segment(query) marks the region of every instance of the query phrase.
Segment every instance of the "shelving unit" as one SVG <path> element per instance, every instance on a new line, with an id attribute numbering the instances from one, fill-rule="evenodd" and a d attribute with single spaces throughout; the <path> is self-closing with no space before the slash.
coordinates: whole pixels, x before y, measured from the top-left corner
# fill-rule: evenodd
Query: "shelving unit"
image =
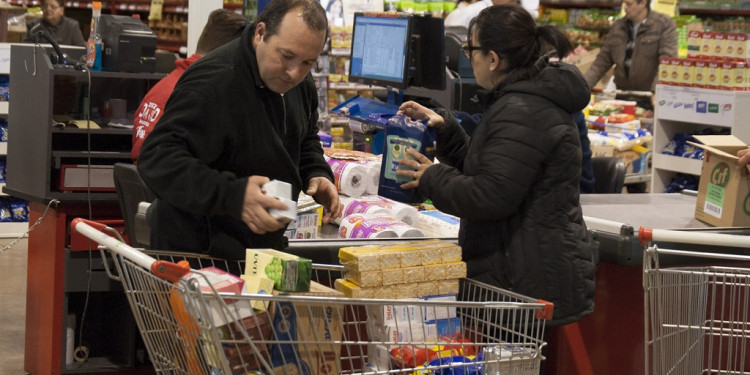
<path id="1" fill-rule="evenodd" d="M 139 14 L 143 21 L 150 24 L 158 38 L 157 43 L 158 49 L 180 53 L 184 55 L 187 53 L 187 35 L 183 35 L 187 30 L 181 24 L 187 22 L 188 12 L 188 0 L 164 0 L 162 9 L 165 16 L 173 17 L 173 24 L 158 25 L 148 21 L 148 16 L 151 6 L 151 0 L 109 0 L 102 3 L 103 13 L 126 15 Z M 69 0 L 64 2 L 66 9 L 66 16 L 74 18 L 84 25 L 83 30 L 84 38 L 88 37 L 88 31 L 85 27 L 88 23 L 93 0 L 81 0 L 73 1 Z M 9 4 L 16 5 L 39 6 L 40 0 L 27 0 L 24 4 L 24 0 L 8 0 Z M 244 7 L 244 3 L 224 2 L 224 8 L 241 12 Z M 82 12 L 85 14 L 74 14 Z"/>
<path id="2" fill-rule="evenodd" d="M 128 112 L 133 113 L 146 93 L 164 74 L 145 73 L 85 72 L 51 65 L 49 50 L 28 44 L 12 45 L 11 88 L 12 97 L 26 99 L 10 101 L 8 156 L 8 177 L 4 192 L 30 201 L 29 220 L 40 224 L 28 237 L 28 274 L 36 276 L 27 286 L 27 311 L 37 311 L 26 318 L 24 370 L 36 374 L 96 373 L 131 370 L 144 364 L 137 357 L 137 335 L 134 322 L 118 284 L 107 277 L 100 263 L 89 264 L 89 250 L 96 250 L 96 245 L 75 245 L 69 227 L 73 218 L 84 217 L 99 220 L 121 221 L 121 213 L 115 191 L 74 191 L 59 186 L 62 165 L 71 164 L 85 169 L 87 165 L 108 166 L 118 162 L 130 162 L 132 130 L 115 128 L 87 129 L 52 126 L 53 115 L 69 115 L 73 118 L 84 119 L 87 106 L 95 107 L 112 98 L 126 99 Z M 82 334 L 90 351 L 88 361 L 65 363 L 69 348 L 65 347 L 66 328 L 78 327 L 84 314 L 87 318 L 82 333 L 76 328 L 72 337 L 77 344 Z M 84 53 L 83 48 L 62 47 L 74 60 Z M 47 206 L 54 198 L 58 203 Z"/>
<path id="3" fill-rule="evenodd" d="M 697 176 L 701 174 L 702 161 L 698 160 L 662 154 L 661 151 L 677 133 L 687 132 L 707 128 L 729 128 L 731 133 L 745 142 L 750 143 L 750 127 L 744 126 L 747 119 L 750 115 L 750 93 L 663 85 L 657 85 L 654 130 L 654 143 L 652 183 L 652 192 L 658 193 L 664 190 L 676 173 L 683 173 Z"/>
<path id="4" fill-rule="evenodd" d="M 12 238 L 17 237 L 26 232 L 28 228 L 28 222 L 2 222 L 0 225 L 0 238 Z M 10 65 L 11 61 L 10 56 L 10 52 L 11 44 L 5 43 L 0 43 L 0 75 L 10 75 Z M 9 112 L 9 102 L 5 101 L 0 101 L 0 117 L 7 119 Z M 8 142 L 0 142 L 0 157 L 5 158 L 8 153 Z M 1 191 L 5 187 L 5 183 L 0 183 L 0 196 L 8 196 Z"/>
<path id="5" fill-rule="evenodd" d="M 12 63 L 14 78 L 11 82 L 11 92 L 17 97 L 37 99 L 11 102 L 11 113 L 9 119 L 9 132 L 14 134 L 9 146 L 7 191 L 18 197 L 29 200 L 41 200 L 82 201 L 90 199 L 102 201 L 116 200 L 114 192 L 78 192 L 61 189 L 58 185 L 62 165 L 73 164 L 111 165 L 117 162 L 130 162 L 130 153 L 132 129 L 82 129 L 66 127 L 52 127 L 52 117 L 56 115 L 69 115 L 74 118 L 85 119 L 86 94 L 89 85 L 87 72 L 55 68 L 50 63 L 46 50 L 29 45 L 15 45 L 12 52 L 16 58 Z M 134 111 L 147 91 L 164 76 L 163 74 L 143 73 L 91 72 L 91 107 L 102 107 L 103 103 L 111 98 L 126 99 L 129 113 Z M 25 69 L 36 61 L 35 74 Z M 84 49 L 75 49 L 69 52 L 82 54 Z"/>

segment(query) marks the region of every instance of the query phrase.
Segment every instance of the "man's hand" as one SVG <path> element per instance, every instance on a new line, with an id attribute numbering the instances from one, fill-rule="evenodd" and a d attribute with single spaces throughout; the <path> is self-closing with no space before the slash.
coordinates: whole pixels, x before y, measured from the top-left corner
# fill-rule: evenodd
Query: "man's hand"
<path id="1" fill-rule="evenodd" d="M 288 208 L 285 204 L 275 198 L 266 195 L 262 192 L 261 187 L 270 180 L 266 177 L 260 176 L 251 176 L 248 180 L 245 192 L 242 211 L 242 219 L 254 233 L 263 234 L 284 228 L 286 223 L 275 219 L 268 213 L 269 209 L 274 208 L 282 210 Z"/>
<path id="2" fill-rule="evenodd" d="M 309 180 L 308 187 L 306 194 L 312 196 L 314 200 L 324 207 L 323 223 L 331 223 L 339 213 L 339 197 L 336 186 L 331 181 L 324 177 L 314 177 Z"/>

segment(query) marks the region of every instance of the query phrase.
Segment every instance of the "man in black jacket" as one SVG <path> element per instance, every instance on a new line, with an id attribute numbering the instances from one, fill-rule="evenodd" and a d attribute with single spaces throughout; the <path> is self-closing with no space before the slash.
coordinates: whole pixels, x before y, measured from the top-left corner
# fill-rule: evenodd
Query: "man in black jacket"
<path id="1" fill-rule="evenodd" d="M 324 158 L 317 134 L 318 105 L 316 88 L 309 72 L 323 49 L 327 34 L 326 13 L 315 0 L 273 0 L 265 9 L 255 25 L 248 26 L 239 38 L 213 51 L 192 65 L 180 79 L 157 126 L 144 143 L 138 165 L 139 173 L 159 199 L 151 215 L 152 248 L 204 252 L 231 259 L 244 259 L 244 248 L 283 248 L 283 233 L 287 223 L 275 219 L 267 213 L 270 208 L 284 209 L 286 205 L 260 191 L 263 184 L 274 179 L 290 183 L 294 200 L 303 189 L 325 207 L 324 222 L 329 222 L 338 210 L 339 201 L 331 170 Z"/>

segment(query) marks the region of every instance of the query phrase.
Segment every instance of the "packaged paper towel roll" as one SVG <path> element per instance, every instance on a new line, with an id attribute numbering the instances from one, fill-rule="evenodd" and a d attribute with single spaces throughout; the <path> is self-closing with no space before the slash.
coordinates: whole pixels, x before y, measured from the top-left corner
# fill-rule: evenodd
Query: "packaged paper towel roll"
<path id="1" fill-rule="evenodd" d="M 369 174 L 372 178 L 372 183 L 368 187 L 365 193 L 372 195 L 376 195 L 378 191 L 378 187 L 380 178 L 381 161 L 366 161 L 367 165 L 369 169 Z"/>
<path id="2" fill-rule="evenodd" d="M 333 172 L 335 180 L 335 184 L 339 192 L 351 197 L 359 197 L 365 192 L 371 183 L 371 179 L 368 174 L 368 168 L 362 164 L 329 158 L 326 159 Z"/>
<path id="3" fill-rule="evenodd" d="M 362 215 L 358 215 L 349 215 L 343 219 L 340 225 L 338 234 L 340 238 L 397 238 L 398 236 L 397 232 L 386 225 L 387 221 L 376 218 L 369 219 Z"/>
<path id="4" fill-rule="evenodd" d="M 339 238 L 382 238 L 405 237 L 424 237 L 424 235 L 420 230 L 401 221 L 392 216 L 376 216 L 355 214 L 347 216 L 343 219 L 339 229 Z"/>
<path id="5" fill-rule="evenodd" d="M 341 197 L 340 200 L 343 207 L 342 217 L 344 217 L 355 214 L 366 214 L 370 216 L 391 216 L 392 214 L 388 206 L 382 204 L 382 201 L 376 196 L 371 196 L 365 195 L 357 198 Z"/>
<path id="6" fill-rule="evenodd" d="M 418 225 L 419 217 L 419 212 L 416 207 L 396 201 L 387 198 L 379 197 L 383 201 L 388 203 L 391 207 L 390 210 L 391 214 L 401 221 L 405 222 L 405 223 L 415 227 Z"/>

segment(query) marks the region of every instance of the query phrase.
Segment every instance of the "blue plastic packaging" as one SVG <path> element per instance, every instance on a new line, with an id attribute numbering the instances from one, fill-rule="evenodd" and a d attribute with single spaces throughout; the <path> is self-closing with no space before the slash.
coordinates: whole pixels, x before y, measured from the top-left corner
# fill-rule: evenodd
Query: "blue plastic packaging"
<path id="1" fill-rule="evenodd" d="M 401 159 L 415 159 L 406 153 L 406 149 L 413 149 L 430 159 L 434 159 L 436 136 L 434 130 L 428 127 L 425 122 L 409 120 L 405 115 L 397 115 L 390 118 L 387 123 L 383 141 L 383 161 L 381 165 L 380 180 L 378 191 L 378 195 L 405 203 L 421 203 L 424 199 L 417 189 L 402 189 L 399 185 L 414 180 L 409 177 L 403 177 L 396 174 L 397 169 L 407 169 L 398 163 Z"/>

